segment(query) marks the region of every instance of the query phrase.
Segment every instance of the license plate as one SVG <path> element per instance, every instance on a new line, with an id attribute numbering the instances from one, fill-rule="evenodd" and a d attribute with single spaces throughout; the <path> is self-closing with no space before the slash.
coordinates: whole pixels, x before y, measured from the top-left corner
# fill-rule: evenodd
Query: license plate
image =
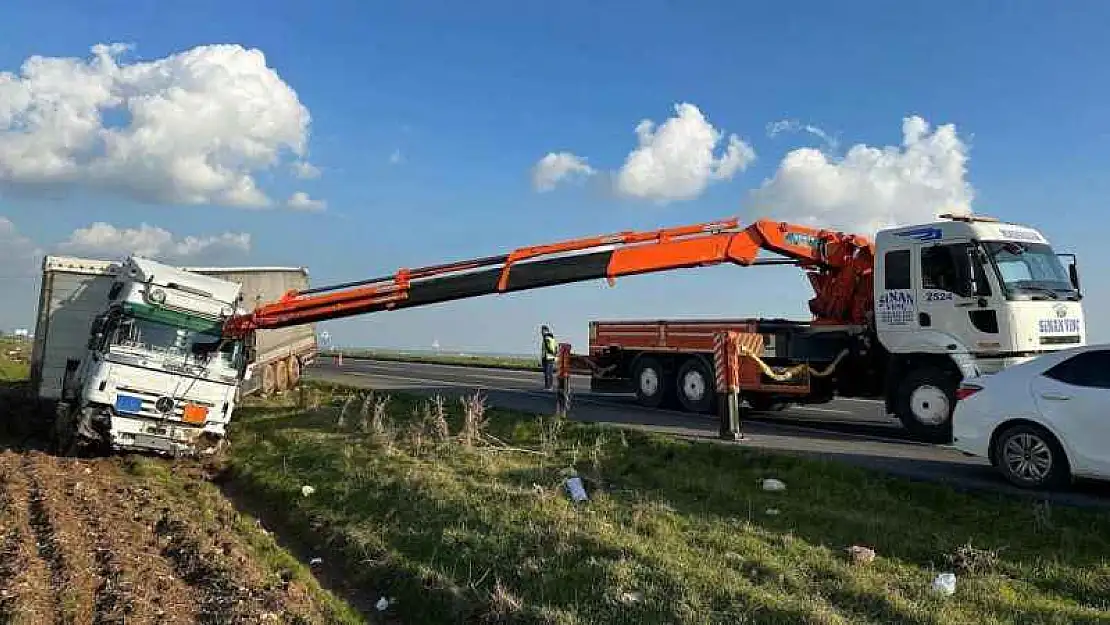
<path id="1" fill-rule="evenodd" d="M 115 402 L 115 409 L 120 412 L 127 413 L 137 413 L 141 412 L 142 404 L 141 398 L 132 396 L 122 395 L 117 395 Z"/>

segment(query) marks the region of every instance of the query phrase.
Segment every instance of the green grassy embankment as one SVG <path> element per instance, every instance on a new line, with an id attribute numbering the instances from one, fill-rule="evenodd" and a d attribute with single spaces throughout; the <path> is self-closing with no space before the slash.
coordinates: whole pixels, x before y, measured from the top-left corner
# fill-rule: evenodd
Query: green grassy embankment
<path id="1" fill-rule="evenodd" d="M 296 404 L 272 401 L 241 409 L 234 426 L 230 484 L 275 516 L 291 535 L 340 569 L 348 584 L 397 600 L 387 611 L 410 623 L 468 622 L 483 617 L 519 623 L 1089 623 L 1110 621 L 1110 520 L 1105 514 L 957 492 L 940 485 L 913 483 L 837 464 L 493 410 L 486 411 L 487 430 L 472 447 L 459 442 L 463 410 L 449 403 L 442 421 L 433 407 L 399 395 L 344 402 L 355 390 L 312 384 Z M 590 501 L 573 503 L 561 483 L 569 467 L 585 479 Z M 957 573 L 956 594 L 944 597 L 931 589 L 935 575 L 946 570 Z M 870 562 L 853 562 L 845 550 L 854 545 L 872 547 L 878 555 Z M 785 492 L 763 491 L 761 480 L 776 477 L 787 485 Z"/>
<path id="2" fill-rule="evenodd" d="M 30 341 L 3 337 L 0 341 L 0 384 L 24 381 L 29 375 L 29 364 L 32 345 Z"/>
<path id="3" fill-rule="evenodd" d="M 395 362 L 406 362 L 428 364 L 461 365 L 465 366 L 524 371 L 540 371 L 537 360 L 523 357 L 508 357 L 473 355 L 421 354 L 415 354 L 385 350 L 365 349 L 344 349 L 336 351 L 342 353 L 345 358 L 368 359 Z M 333 351 L 328 350 L 320 351 L 320 358 L 330 358 L 334 357 Z"/>

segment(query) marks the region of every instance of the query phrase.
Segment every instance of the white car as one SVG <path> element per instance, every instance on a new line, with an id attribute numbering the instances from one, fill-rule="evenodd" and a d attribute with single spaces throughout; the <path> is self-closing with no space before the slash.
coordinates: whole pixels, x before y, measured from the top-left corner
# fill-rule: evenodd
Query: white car
<path id="1" fill-rule="evenodd" d="M 1110 479 L 1110 344 L 1077 347 L 1043 355 L 993 374 L 966 380 L 957 391 L 957 405 L 953 415 L 953 446 L 963 453 L 988 458 L 993 466 L 1013 484 L 1026 488 L 1052 488 L 1068 484 L 1072 478 Z"/>

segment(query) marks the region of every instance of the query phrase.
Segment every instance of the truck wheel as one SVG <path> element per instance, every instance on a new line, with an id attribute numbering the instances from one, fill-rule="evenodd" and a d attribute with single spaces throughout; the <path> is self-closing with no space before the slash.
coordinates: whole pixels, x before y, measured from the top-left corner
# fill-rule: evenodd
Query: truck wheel
<path id="1" fill-rule="evenodd" d="M 51 450 L 55 455 L 63 457 L 73 456 L 76 446 L 76 427 L 75 410 L 67 407 L 60 407 L 55 417 L 51 430 Z"/>
<path id="2" fill-rule="evenodd" d="M 273 363 L 268 363 L 262 367 L 262 392 L 264 396 L 269 396 L 274 393 L 276 384 L 276 377 Z"/>
<path id="3" fill-rule="evenodd" d="M 664 403 L 669 385 L 662 364 L 658 359 L 651 357 L 644 357 L 637 360 L 633 373 L 633 379 L 637 400 L 642 406 L 656 408 Z"/>
<path id="4" fill-rule="evenodd" d="M 951 416 L 956 403 L 955 392 L 959 382 L 956 376 L 940 368 L 933 366 L 926 366 L 910 371 L 899 385 L 896 400 L 896 413 L 905 428 L 915 437 L 926 442 L 937 443 L 946 443 L 951 442 L 952 431 Z"/>
<path id="5" fill-rule="evenodd" d="M 709 367 L 701 358 L 693 357 L 686 360 L 679 369 L 676 379 L 676 388 L 681 404 L 686 411 L 697 413 L 712 412 L 716 393 L 716 380 Z"/>

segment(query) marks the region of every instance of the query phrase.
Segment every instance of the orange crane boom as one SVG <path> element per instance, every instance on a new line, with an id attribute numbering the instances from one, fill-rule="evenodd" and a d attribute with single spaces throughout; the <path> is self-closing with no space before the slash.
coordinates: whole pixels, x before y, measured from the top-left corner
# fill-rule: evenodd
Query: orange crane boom
<path id="1" fill-rule="evenodd" d="M 612 281 L 619 277 L 731 262 L 743 266 L 763 264 L 794 264 L 805 269 L 816 296 L 809 302 L 815 323 L 869 324 L 872 307 L 873 243 L 865 237 L 764 219 L 742 228 L 736 219 L 721 221 L 642 232 L 624 232 L 517 249 L 507 254 L 412 269 L 402 269 L 389 276 L 286 293 L 281 299 L 227 320 L 224 333 L 230 337 L 242 337 L 257 329 L 272 329 L 373 312 L 426 305 L 495 293 L 505 293 L 602 278 Z M 757 259 L 762 249 L 784 256 L 785 260 Z"/>

